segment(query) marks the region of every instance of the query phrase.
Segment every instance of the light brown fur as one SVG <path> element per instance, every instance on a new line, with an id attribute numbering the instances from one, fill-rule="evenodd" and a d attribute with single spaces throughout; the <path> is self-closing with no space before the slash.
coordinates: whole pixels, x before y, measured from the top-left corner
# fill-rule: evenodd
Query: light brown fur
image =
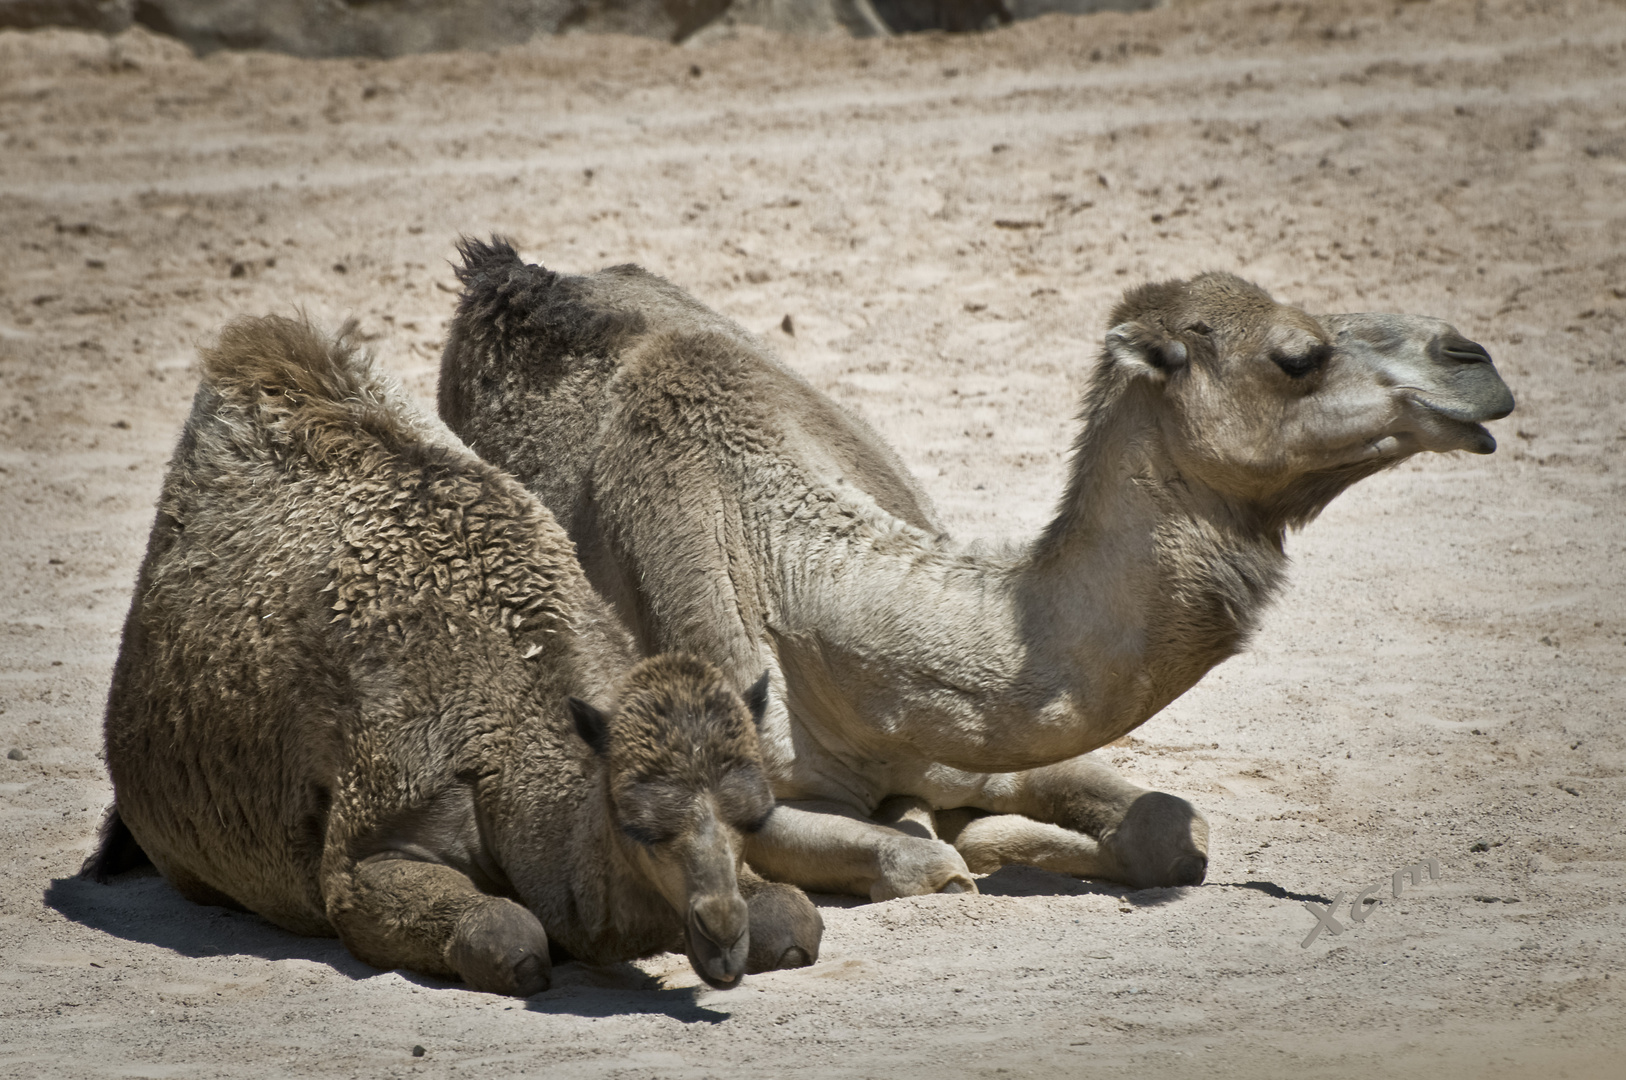
<path id="1" fill-rule="evenodd" d="M 1437 320 L 1398 315 L 1309 315 L 1228 274 L 1134 288 L 1117 308 L 1087 391 L 1068 484 L 1053 522 L 1032 542 L 997 550 L 949 541 L 895 458 L 862 423 L 839 412 L 744 332 L 662 280 L 630 266 L 576 278 L 521 264 L 510 247 L 464 243 L 466 289 L 442 359 L 440 413 L 475 449 L 540 492 L 578 544 L 588 573 L 650 649 L 690 648 L 738 676 L 768 667 L 776 690 L 763 747 L 781 808 L 748 848 L 752 866 L 784 881 L 882 896 L 971 886 L 965 862 L 937 839 L 865 820 L 887 796 L 913 796 L 935 810 L 966 809 L 942 830 L 983 868 L 1046 851 L 1045 864 L 1142 886 L 1198 883 L 1206 871 L 1207 823 L 1187 801 L 1132 786 L 1086 753 L 1137 727 L 1244 645 L 1285 574 L 1284 533 L 1309 521 L 1346 486 L 1422 450 L 1491 450 L 1495 443 L 1477 422 L 1507 414 L 1513 402 L 1482 349 Z"/>
<path id="2" fill-rule="evenodd" d="M 462 979 L 479 989 L 524 994 L 546 987 L 552 950 L 599 963 L 686 947 L 698 973 L 715 985 L 734 985 L 741 973 L 816 959 L 819 915 L 799 891 L 764 883 L 739 864 L 746 830 L 758 828 L 771 809 L 752 712 L 715 668 L 687 656 L 661 656 L 636 665 L 630 641 L 584 578 L 569 541 L 534 495 L 473 455 L 341 341 L 325 342 L 302 322 L 274 317 L 234 322 L 203 355 L 202 381 L 165 481 L 109 693 L 105 738 L 116 803 L 87 872 L 101 877 L 146 855 L 186 897 L 247 908 L 298 934 L 337 935 L 366 962 Z M 587 702 L 619 703 L 605 716 Z"/>

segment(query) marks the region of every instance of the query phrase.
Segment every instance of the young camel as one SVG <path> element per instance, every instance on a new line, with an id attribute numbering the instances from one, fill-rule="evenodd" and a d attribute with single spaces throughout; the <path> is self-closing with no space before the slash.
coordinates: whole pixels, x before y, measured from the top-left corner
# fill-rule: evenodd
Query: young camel
<path id="1" fill-rule="evenodd" d="M 197 902 L 246 908 L 297 934 L 336 935 L 364 962 L 462 980 L 475 989 L 526 996 L 548 987 L 553 953 L 602 964 L 680 948 L 710 986 L 735 986 L 744 972 L 810 964 L 817 958 L 822 920 L 801 890 L 764 882 L 740 863 L 746 834 L 761 827 L 773 805 L 758 746 L 768 684 L 759 680 L 746 704 L 717 670 L 689 656 L 665 655 L 635 665 L 630 641 L 585 580 L 566 536 L 531 493 L 472 454 L 341 342 L 325 342 L 303 323 L 276 317 L 235 322 L 203 357 L 203 378 L 166 478 L 115 668 L 106 715 L 106 755 L 116 797 L 86 875 L 102 878 L 149 859 L 182 894 Z M 587 702 L 617 702 L 607 716 Z"/>
<path id="2" fill-rule="evenodd" d="M 1187 801 L 1132 785 L 1087 752 L 1132 731 L 1244 645 L 1285 574 L 1284 532 L 1305 525 L 1343 489 L 1422 450 L 1491 453 L 1496 443 L 1479 422 L 1507 415 L 1514 403 L 1484 349 L 1439 320 L 1401 315 L 1309 315 L 1226 273 L 1132 288 L 1116 308 L 1086 394 L 1068 482 L 1053 522 L 1031 543 L 993 552 L 947 540 L 906 471 L 878 437 L 774 359 L 761 342 L 664 280 L 628 265 L 577 278 L 523 264 L 507 243 L 464 242 L 463 293 L 442 360 L 440 415 L 478 454 L 511 470 L 549 505 L 578 545 L 587 573 L 650 649 L 690 648 L 738 678 L 768 666 L 775 694 L 762 745 L 780 807 L 747 847 L 750 864 L 775 879 L 878 897 L 972 887 L 969 875 L 1013 860 L 1142 887 L 1199 883 L 1206 874 L 1207 822 Z M 917 826 L 893 829 L 867 819 L 888 796 L 909 796 L 935 811 L 958 852 Z"/>

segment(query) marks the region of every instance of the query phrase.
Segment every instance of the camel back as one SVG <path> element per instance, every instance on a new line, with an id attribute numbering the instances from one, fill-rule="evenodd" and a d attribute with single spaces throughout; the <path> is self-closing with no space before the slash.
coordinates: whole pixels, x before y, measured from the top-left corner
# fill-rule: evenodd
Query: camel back
<path id="1" fill-rule="evenodd" d="M 615 383 L 631 365 L 658 382 L 665 370 L 678 380 L 694 377 L 697 369 L 682 358 L 711 350 L 721 365 L 741 370 L 763 412 L 760 437 L 804 439 L 823 448 L 849 482 L 870 494 L 884 510 L 926 531 L 941 531 L 929 501 L 890 446 L 860 418 L 839 407 L 778 360 L 762 339 L 708 308 L 671 282 L 629 263 L 576 277 L 523 262 L 510 242 L 496 236 L 489 243 L 466 238 L 458 245 L 464 264 L 456 270 L 465 287 L 443 353 L 438 402 L 441 417 L 477 454 L 511 471 L 540 496 L 581 549 L 591 575 L 598 537 L 593 533 L 592 477 L 601 434 L 616 403 Z M 618 595 L 618 584 L 593 577 L 605 594 Z"/>

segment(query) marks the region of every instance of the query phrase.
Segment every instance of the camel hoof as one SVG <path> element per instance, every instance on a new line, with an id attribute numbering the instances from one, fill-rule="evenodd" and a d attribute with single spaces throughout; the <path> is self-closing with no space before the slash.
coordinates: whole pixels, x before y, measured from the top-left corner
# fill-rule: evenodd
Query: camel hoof
<path id="1" fill-rule="evenodd" d="M 547 989 L 551 981 L 551 965 L 546 934 L 535 915 L 520 905 L 506 899 L 495 899 L 465 913 L 458 923 L 447 949 L 447 961 L 470 989 L 525 998 Z"/>
<path id="2" fill-rule="evenodd" d="M 1167 793 L 1152 791 L 1137 797 L 1115 828 L 1101 839 L 1101 845 L 1120 871 L 1109 876 L 1137 888 L 1151 888 L 1197 885 L 1205 878 L 1207 865 L 1208 827 L 1206 820 L 1189 802 Z"/>
<path id="3" fill-rule="evenodd" d="M 904 896 L 925 895 L 941 892 L 976 892 L 976 887 L 963 857 L 954 847 L 939 840 L 928 840 L 901 834 L 879 851 L 881 875 L 870 887 L 871 901 L 884 901 Z"/>
<path id="4" fill-rule="evenodd" d="M 1169 884 L 1175 886 L 1192 886 L 1199 885 L 1205 880 L 1208 861 L 1205 857 L 1194 855 L 1187 855 L 1176 860 L 1169 871 Z"/>
<path id="5" fill-rule="evenodd" d="M 745 970 L 747 974 L 809 966 L 816 962 L 822 940 L 823 924 L 821 915 L 803 891 L 793 886 L 775 884 L 766 886 L 747 900 L 749 911 L 749 945 Z"/>

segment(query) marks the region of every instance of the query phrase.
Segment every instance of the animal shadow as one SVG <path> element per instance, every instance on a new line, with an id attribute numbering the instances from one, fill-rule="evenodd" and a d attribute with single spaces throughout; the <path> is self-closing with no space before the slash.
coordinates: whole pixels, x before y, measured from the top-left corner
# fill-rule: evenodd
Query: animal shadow
<path id="1" fill-rule="evenodd" d="M 352 956 L 338 940 L 294 935 L 253 914 L 197 904 L 181 896 L 158 872 L 148 868 L 124 873 L 107 885 L 78 877 L 55 878 L 42 894 L 45 904 L 74 922 L 125 940 L 160 947 L 194 959 L 226 955 L 249 955 L 270 961 L 298 959 L 322 964 L 355 981 L 384 973 Z M 598 967 L 567 961 L 555 967 L 553 987 L 523 1002 L 527 1011 L 599 1018 L 632 1014 L 660 1014 L 683 1023 L 721 1023 L 731 1015 L 699 1005 L 696 999 L 702 988 L 662 989 L 660 981 L 628 963 Z M 458 984 L 403 970 L 398 974 L 415 985 L 437 989 L 467 989 Z"/>
<path id="2" fill-rule="evenodd" d="M 996 871 L 977 880 L 978 891 L 986 895 L 1014 897 L 1047 896 L 1122 895 L 1128 892 L 1126 888 L 1107 883 L 1077 878 L 1021 864 L 1006 864 Z"/>
<path id="3" fill-rule="evenodd" d="M 1178 900 L 1189 891 L 1186 887 L 1139 889 L 1108 882 L 1077 878 L 1026 865 L 1007 864 L 994 873 L 978 878 L 976 884 L 981 895 L 1015 897 L 1056 896 L 1111 896 L 1130 904 L 1143 907 L 1161 906 Z M 868 906 L 872 901 L 856 896 L 808 892 L 810 898 L 819 908 L 849 908 Z"/>
<path id="4" fill-rule="evenodd" d="M 703 1023 L 716 1025 L 730 1018 L 732 1014 L 701 1005 L 697 999 L 700 994 L 709 992 L 705 986 L 665 987 L 660 979 L 628 963 L 598 966 L 572 962 L 554 967 L 551 988 L 526 1000 L 525 1007 L 528 1012 L 599 1018 L 640 1014 L 665 1016 L 686 1024 Z"/>
<path id="5" fill-rule="evenodd" d="M 183 897 L 151 868 L 124 873 L 114 881 L 104 885 L 78 876 L 54 879 L 42 895 L 45 904 L 74 922 L 126 940 L 161 947 L 195 959 L 241 953 L 269 960 L 301 959 L 323 964 L 352 979 L 369 978 L 380 971 L 354 958 L 337 940 L 294 935 L 253 914 L 197 904 Z"/>
<path id="6" fill-rule="evenodd" d="M 1214 887 L 1246 889 L 1260 892 L 1277 899 L 1318 902 L 1331 905 L 1331 899 L 1322 895 L 1291 892 L 1272 882 L 1257 880 L 1251 880 L 1246 882 L 1224 882 L 1214 883 Z"/>
<path id="7" fill-rule="evenodd" d="M 986 895 L 1018 897 L 1039 896 L 1107 896 L 1137 907 L 1157 907 L 1177 902 L 1189 892 L 1187 887 L 1167 887 L 1140 889 L 1110 882 L 1076 878 L 1025 865 L 1009 864 L 977 881 L 979 891 Z"/>

